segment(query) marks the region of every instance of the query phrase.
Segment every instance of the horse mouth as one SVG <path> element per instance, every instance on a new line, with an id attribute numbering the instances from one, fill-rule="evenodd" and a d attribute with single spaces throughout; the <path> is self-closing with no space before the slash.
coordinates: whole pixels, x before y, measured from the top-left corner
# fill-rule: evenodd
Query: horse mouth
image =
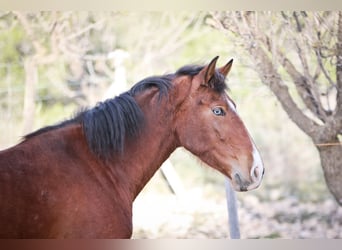
<path id="1" fill-rule="evenodd" d="M 247 181 L 243 181 L 240 176 L 240 175 L 236 173 L 234 176 L 234 179 L 237 185 L 236 190 L 236 191 L 240 191 L 243 192 L 248 191 L 248 186 L 251 184 Z"/>

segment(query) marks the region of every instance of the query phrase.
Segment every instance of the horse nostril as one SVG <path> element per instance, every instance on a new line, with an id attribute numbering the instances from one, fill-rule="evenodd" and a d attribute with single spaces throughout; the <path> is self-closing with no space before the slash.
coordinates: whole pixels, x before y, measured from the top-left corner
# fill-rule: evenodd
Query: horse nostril
<path id="1" fill-rule="evenodd" d="M 264 167 L 262 174 L 263 176 L 265 172 L 265 168 Z"/>

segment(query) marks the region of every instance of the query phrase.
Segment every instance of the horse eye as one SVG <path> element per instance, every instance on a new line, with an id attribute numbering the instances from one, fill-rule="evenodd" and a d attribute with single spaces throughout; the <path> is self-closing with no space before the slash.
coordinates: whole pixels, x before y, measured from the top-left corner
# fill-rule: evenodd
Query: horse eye
<path id="1" fill-rule="evenodd" d="M 224 116 L 225 114 L 225 113 L 223 109 L 219 107 L 214 107 L 216 108 L 212 108 L 214 109 L 212 110 L 215 115 L 218 116 Z"/>

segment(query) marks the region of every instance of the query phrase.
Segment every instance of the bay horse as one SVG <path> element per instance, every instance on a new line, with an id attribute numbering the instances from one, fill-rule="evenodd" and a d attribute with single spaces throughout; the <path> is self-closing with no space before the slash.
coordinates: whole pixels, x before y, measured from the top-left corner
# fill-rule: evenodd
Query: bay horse
<path id="1" fill-rule="evenodd" d="M 254 143 L 238 114 L 234 103 L 227 93 L 225 79 L 231 68 L 232 60 L 220 68 L 216 68 L 217 56 L 209 64 L 202 66 L 196 65 L 184 66 L 172 74 L 149 77 L 137 83 L 127 92 L 82 111 L 72 118 L 55 125 L 45 127 L 25 136 L 19 144 L 0 152 L 0 238 L 130 238 L 132 234 L 132 204 L 138 194 L 162 164 L 177 147 L 183 147 L 194 154 L 206 164 L 219 171 L 230 179 L 235 190 L 244 191 L 255 189 L 260 185 L 264 171 L 262 160 Z"/>

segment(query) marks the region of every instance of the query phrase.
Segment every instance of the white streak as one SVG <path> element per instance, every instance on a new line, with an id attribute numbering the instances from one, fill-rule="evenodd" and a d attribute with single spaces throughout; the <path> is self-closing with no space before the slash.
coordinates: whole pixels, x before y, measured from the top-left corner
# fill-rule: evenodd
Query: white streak
<path id="1" fill-rule="evenodd" d="M 237 113 L 237 111 L 233 103 L 227 98 L 227 101 L 230 108 L 232 110 L 236 113 Z"/>
<path id="2" fill-rule="evenodd" d="M 248 188 L 248 190 L 251 190 L 259 186 L 261 182 L 263 176 L 264 168 L 262 160 L 259 152 L 253 142 L 253 164 L 251 170 L 250 175 L 253 181 L 252 186 L 251 184 Z M 256 170 L 256 174 L 255 172 Z"/>

